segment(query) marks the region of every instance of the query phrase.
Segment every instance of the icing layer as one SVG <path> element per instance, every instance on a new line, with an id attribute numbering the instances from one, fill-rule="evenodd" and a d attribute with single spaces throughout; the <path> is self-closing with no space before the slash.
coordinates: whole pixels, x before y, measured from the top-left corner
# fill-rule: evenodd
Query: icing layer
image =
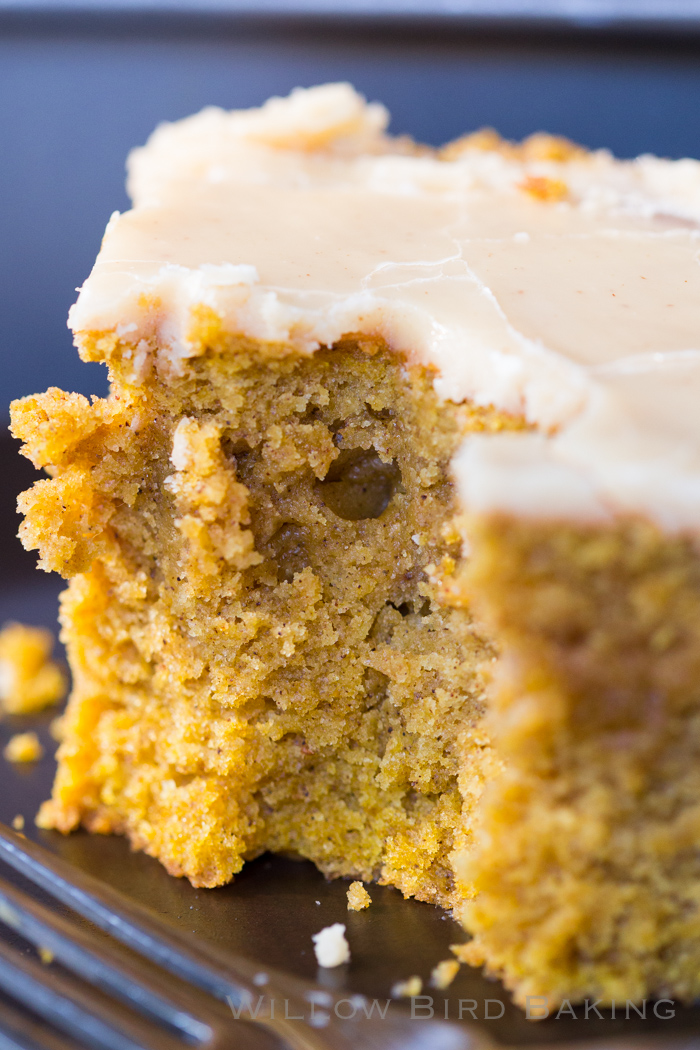
<path id="1" fill-rule="evenodd" d="M 668 529 L 694 528 L 700 516 L 700 163 L 644 157 L 621 163 L 602 150 L 593 154 L 532 140 L 530 149 L 488 148 L 479 136 L 452 147 L 441 157 L 386 137 L 384 108 L 366 104 L 348 85 L 328 85 L 272 100 L 258 110 L 228 113 L 213 108 L 177 124 L 163 126 L 129 160 L 133 210 L 110 221 L 96 265 L 69 316 L 79 343 L 87 334 L 115 330 L 132 346 L 136 377 L 154 353 L 163 375 L 180 372 L 199 346 L 190 340 L 192 311 L 203 304 L 216 312 L 228 330 L 262 340 L 289 342 L 307 354 L 352 332 L 379 334 L 409 359 L 435 367 L 437 392 L 445 399 L 473 401 L 524 414 L 542 433 L 472 437 L 453 464 L 466 508 L 599 520 L 620 512 L 645 513 Z"/>

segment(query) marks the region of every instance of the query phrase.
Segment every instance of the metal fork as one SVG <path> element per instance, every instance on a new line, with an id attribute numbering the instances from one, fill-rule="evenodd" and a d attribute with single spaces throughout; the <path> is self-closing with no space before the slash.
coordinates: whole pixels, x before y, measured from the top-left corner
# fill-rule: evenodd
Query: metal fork
<path id="1" fill-rule="evenodd" d="M 446 1025 L 431 1026 L 431 1035 L 396 1009 L 384 1019 L 362 1017 L 362 997 L 351 997 L 361 1018 L 343 1019 L 334 1011 L 342 996 L 317 989 L 302 981 L 222 951 L 183 930 L 168 926 L 145 908 L 0 823 L 0 860 L 16 871 L 29 886 L 25 891 L 0 876 L 0 922 L 37 947 L 45 963 L 21 945 L 0 942 L 0 989 L 30 1012 L 19 1011 L 6 999 L 0 999 L 0 1050 L 76 1050 L 76 1043 L 94 1050 L 184 1050 L 185 1046 L 209 1050 L 359 1050 L 486 1050 L 494 1044 L 482 1034 Z M 65 915 L 36 899 L 36 889 L 71 909 Z M 255 1020 L 247 1019 L 262 995 L 268 1005 L 274 999 L 276 1011 L 261 1007 Z"/>
<path id="2" fill-rule="evenodd" d="M 472 1024 L 417 1023 L 391 1006 L 384 1019 L 362 1015 L 363 996 L 341 997 L 279 972 L 268 970 L 163 922 L 145 908 L 0 823 L 0 860 L 20 875 L 27 891 L 0 876 L 0 922 L 38 948 L 44 963 L 19 944 L 0 941 L 0 1050 L 118 1050 L 283 1050 L 493 1050 L 495 1044 L 484 1032 Z M 575 1044 L 578 1050 L 640 1050 L 648 1041 L 617 1039 Z M 261 991 L 268 1002 L 285 1003 L 282 1017 L 259 1011 L 254 1019 L 244 1019 L 246 1008 L 260 1001 Z M 663 1050 L 700 1050 L 700 1040 L 680 1036 L 662 1040 Z M 355 1004 L 359 1019 L 340 1017 L 334 1008 L 342 1002 Z M 36 899 L 37 890 L 54 904 L 49 906 Z M 65 915 L 55 909 L 55 901 L 70 909 Z"/>

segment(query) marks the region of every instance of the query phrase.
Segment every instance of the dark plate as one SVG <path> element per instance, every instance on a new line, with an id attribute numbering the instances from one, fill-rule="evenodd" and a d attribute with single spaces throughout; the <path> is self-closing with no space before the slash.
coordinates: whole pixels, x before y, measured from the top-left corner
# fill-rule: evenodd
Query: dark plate
<path id="1" fill-rule="evenodd" d="M 0 724 L 0 750 L 13 733 L 35 728 L 45 748 L 45 757 L 35 765 L 13 766 L 0 757 L 0 820 L 9 824 L 18 813 L 26 818 L 26 835 L 154 910 L 162 919 L 256 962 L 307 979 L 311 986 L 377 998 L 383 1005 L 397 980 L 420 974 L 426 986 L 433 966 L 451 955 L 449 945 L 465 940 L 463 930 L 443 910 L 404 898 L 389 887 L 371 886 L 372 906 L 359 914 L 346 911 L 347 880 L 326 881 L 310 863 L 266 855 L 248 864 L 231 885 L 215 890 L 194 890 L 186 880 L 170 877 L 155 860 L 131 851 L 124 839 L 76 833 L 66 837 L 34 828 L 33 819 L 42 800 L 49 795 L 53 773 L 55 744 L 47 731 L 55 710 L 37 716 L 4 718 Z M 435 1020 L 447 1017 L 457 1032 L 462 1031 L 468 1047 L 468 1029 L 458 1021 L 461 1002 L 464 1019 L 471 1022 L 470 1007 L 478 1025 L 498 1046 L 585 1043 L 612 1049 L 619 1038 L 628 1046 L 668 1047 L 680 1037 L 700 1031 L 700 1008 L 648 1003 L 644 1020 L 619 1008 L 616 1020 L 607 1012 L 575 1007 L 576 1015 L 533 1022 L 514 1006 L 501 984 L 487 980 L 477 971 L 463 967 L 445 994 L 424 987 L 429 999 L 415 1000 L 414 1014 L 427 1050 L 449 1045 L 442 1025 L 435 1027 Z M 24 554 L 15 539 L 14 494 L 31 481 L 34 472 L 16 456 L 15 444 L 0 437 L 0 461 L 5 465 L 4 492 L 0 500 L 0 568 L 4 584 L 0 592 L 0 623 L 10 619 L 56 627 L 56 601 L 63 582 L 34 570 L 32 556 Z M 345 922 L 352 953 L 351 964 L 323 972 L 316 967 L 311 935 L 332 922 Z M 395 1003 L 410 1016 L 410 1003 Z M 358 1048 L 362 1047 L 361 1028 L 358 1024 Z"/>

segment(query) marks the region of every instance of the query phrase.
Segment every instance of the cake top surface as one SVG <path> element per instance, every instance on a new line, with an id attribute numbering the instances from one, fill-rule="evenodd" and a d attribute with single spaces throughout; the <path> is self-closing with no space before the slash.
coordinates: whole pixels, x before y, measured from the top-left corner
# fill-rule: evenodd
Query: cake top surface
<path id="1" fill-rule="evenodd" d="M 180 372 L 198 348 L 190 339 L 193 309 L 203 305 L 217 313 L 228 330 L 266 341 L 288 342 L 309 353 L 355 331 L 381 335 L 396 351 L 436 369 L 435 388 L 443 399 L 474 401 L 525 414 L 541 433 L 470 438 L 454 464 L 466 506 L 597 520 L 618 512 L 645 512 L 667 528 L 691 528 L 700 521 L 700 166 L 695 160 L 667 161 L 648 156 L 623 163 L 604 151 L 588 153 L 564 141 L 538 134 L 517 148 L 488 133 L 469 136 L 438 154 L 386 136 L 387 111 L 366 102 L 346 84 L 294 91 L 255 110 L 228 113 L 214 108 L 156 131 L 147 145 L 129 158 L 129 188 L 135 207 L 109 223 L 98 259 L 69 317 L 76 337 L 113 330 L 145 355 L 154 352 L 163 375 Z"/>

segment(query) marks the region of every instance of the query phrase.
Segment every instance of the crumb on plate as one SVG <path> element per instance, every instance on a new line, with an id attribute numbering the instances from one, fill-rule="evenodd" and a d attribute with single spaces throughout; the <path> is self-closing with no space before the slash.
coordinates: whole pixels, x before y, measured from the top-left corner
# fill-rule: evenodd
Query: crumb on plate
<path id="1" fill-rule="evenodd" d="M 372 902 L 370 895 L 360 881 L 353 881 L 347 891 L 348 910 L 355 911 L 359 911 L 369 907 Z"/>
<path id="2" fill-rule="evenodd" d="M 460 963 L 455 959 L 447 959 L 439 962 L 432 970 L 430 983 L 432 987 L 441 990 L 446 989 L 453 981 L 460 967 Z"/>
<path id="3" fill-rule="evenodd" d="M 43 748 L 35 732 L 16 733 L 8 742 L 3 753 L 6 760 L 15 763 L 29 763 L 39 760 L 43 754 Z"/>
<path id="4" fill-rule="evenodd" d="M 326 968 L 331 968 L 350 961 L 350 949 L 345 934 L 345 924 L 335 923 L 321 930 L 312 936 L 316 958 L 319 966 Z"/>
<path id="5" fill-rule="evenodd" d="M 25 819 L 23 815 L 19 814 L 13 818 L 12 822 L 12 826 L 14 830 L 19 831 L 23 831 L 25 824 Z"/>
<path id="6" fill-rule="evenodd" d="M 410 998 L 420 995 L 423 985 L 422 980 L 419 976 L 415 975 L 405 980 L 396 982 L 392 987 L 390 995 L 394 998 Z"/>
<path id="7" fill-rule="evenodd" d="M 52 633 L 46 629 L 13 622 L 6 625 L 0 632 L 0 702 L 4 710 L 13 714 L 32 713 L 58 702 L 65 696 L 67 684 L 66 677 L 59 665 L 51 659 L 54 642 Z"/>

